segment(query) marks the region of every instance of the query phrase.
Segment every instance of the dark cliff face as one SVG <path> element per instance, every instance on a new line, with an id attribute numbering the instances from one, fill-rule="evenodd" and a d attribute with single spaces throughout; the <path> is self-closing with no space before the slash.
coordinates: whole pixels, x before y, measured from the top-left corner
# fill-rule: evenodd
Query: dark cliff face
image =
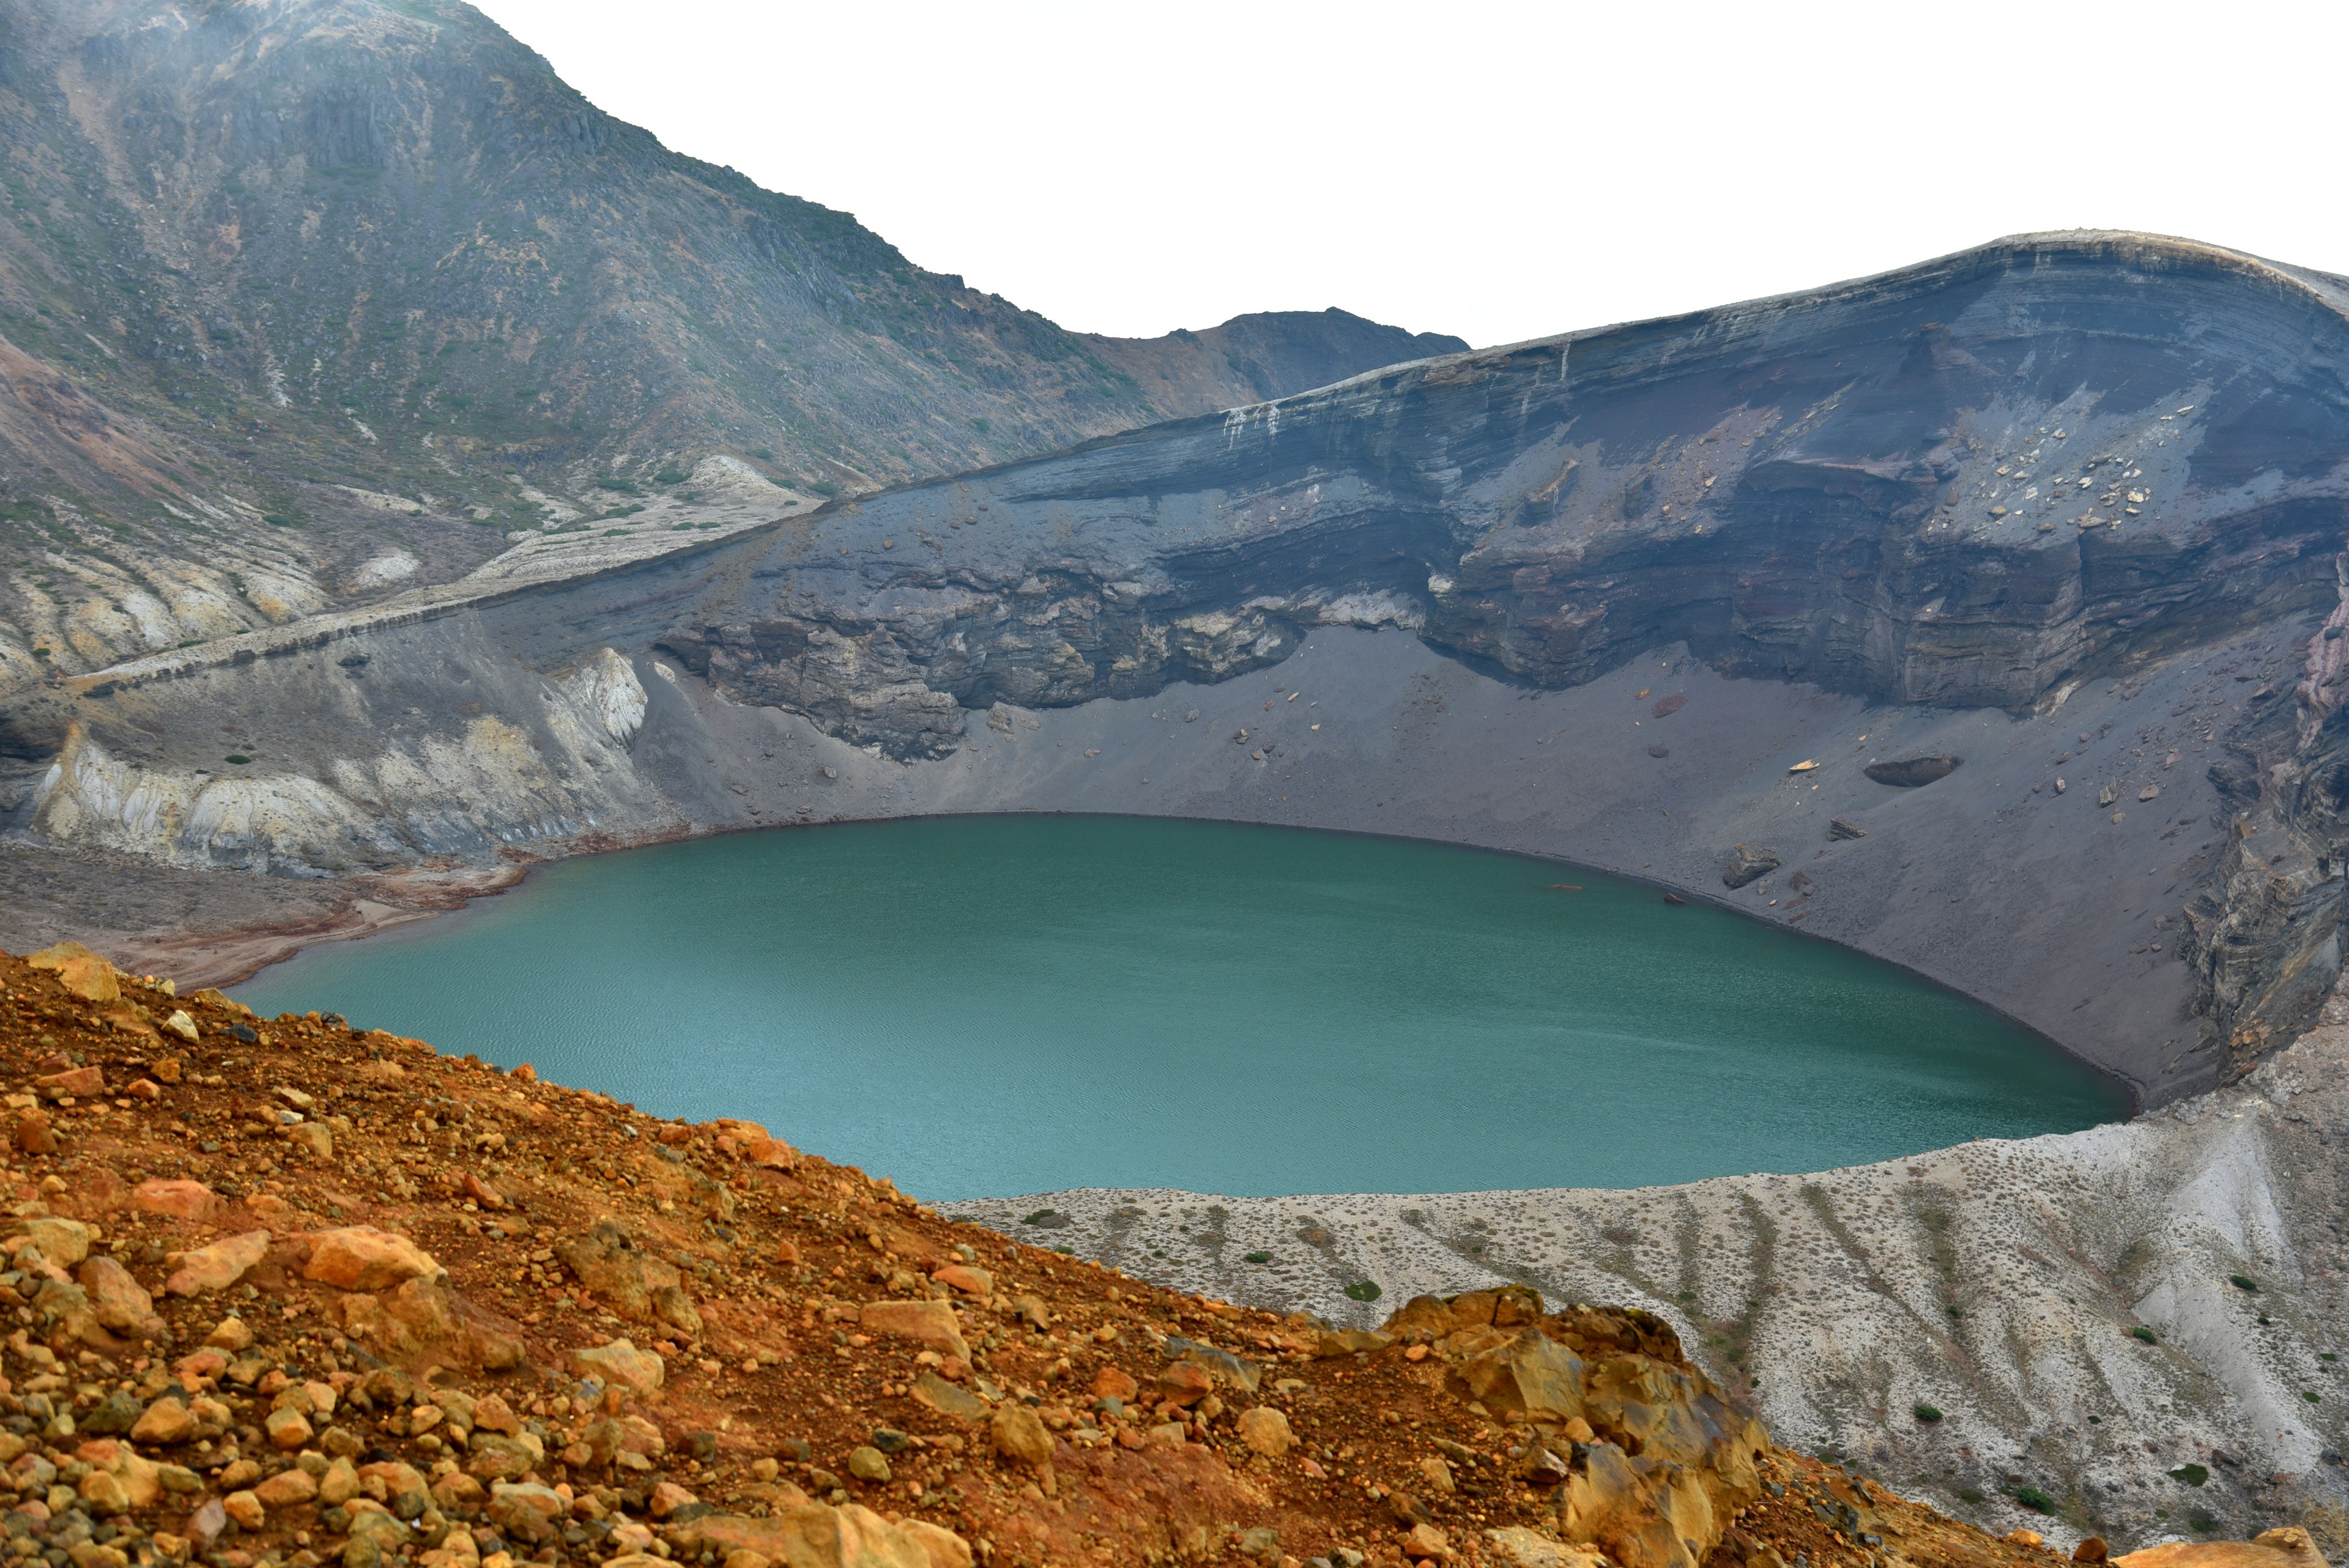
<path id="1" fill-rule="evenodd" d="M 1641 649 L 1682 639 L 1720 667 L 1909 702 L 2026 710 L 2086 677 L 2127 670 L 2254 622 L 2331 603 L 2349 474 L 2348 332 L 2333 296 L 2223 252 L 2125 236 L 2014 243 L 1821 294 L 1404 367 L 1305 396 L 1094 442 L 1050 458 L 886 493 L 779 533 L 669 645 L 740 690 L 838 714 L 857 738 L 908 757 L 952 744 L 955 706 L 1067 702 L 1278 659 L 1304 627 L 1337 619 L 1408 625 L 1447 651 L 1538 685 L 1572 684 Z M 904 691 L 876 708 L 875 682 Z"/>
<path id="2" fill-rule="evenodd" d="M 119 0 L 0 0 L 0 689 L 33 674 L 31 649 L 71 670 L 371 596 L 367 559 L 403 551 L 401 586 L 456 576 L 506 547 L 508 533 L 557 526 L 673 526 L 672 510 L 785 506 L 1055 448 L 1107 432 L 1298 390 L 1391 362 L 1460 348 L 1331 311 L 1259 317 L 1140 344 L 1079 335 L 951 275 L 925 272 L 854 219 L 678 153 L 587 103 L 532 51 L 455 0 L 289 0 L 171 8 Z M 202 567 L 205 604 L 159 589 Z M 272 594 L 261 580 L 291 573 L 299 591 Z"/>

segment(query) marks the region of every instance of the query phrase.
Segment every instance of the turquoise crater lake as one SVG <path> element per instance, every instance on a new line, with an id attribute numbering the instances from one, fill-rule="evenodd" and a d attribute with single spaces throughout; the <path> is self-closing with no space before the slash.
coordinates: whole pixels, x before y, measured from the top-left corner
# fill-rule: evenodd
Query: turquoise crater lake
<path id="1" fill-rule="evenodd" d="M 2089 1069 L 1987 1009 L 1888 964 L 1702 906 L 1666 907 L 1654 889 L 1552 863 L 1440 845 L 1276 828 L 1120 817 L 972 816 L 730 836 L 562 862 L 459 914 L 296 956 L 235 992 L 263 1013 L 317 1009 L 612 1095 L 664 1116 L 757 1119 L 787 1140 L 939 1200 L 1092 1186 L 1180 1188 L 1247 1195 L 1655 1184 L 1757 1170 L 1804 1171 L 1897 1157 L 1964 1140 L 2076 1129 L 2127 1114 L 2123 1095 Z"/>

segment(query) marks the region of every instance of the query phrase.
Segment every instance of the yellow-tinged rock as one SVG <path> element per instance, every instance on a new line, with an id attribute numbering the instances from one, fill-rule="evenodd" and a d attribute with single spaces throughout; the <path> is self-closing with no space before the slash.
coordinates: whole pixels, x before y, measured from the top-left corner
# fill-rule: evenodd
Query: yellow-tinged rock
<path id="1" fill-rule="evenodd" d="M 299 1410 L 289 1405 L 269 1412 L 263 1425 L 273 1446 L 284 1451 L 296 1450 L 306 1445 L 314 1435 L 314 1429 L 308 1418 Z"/>
<path id="2" fill-rule="evenodd" d="M 2175 1542 L 2149 1547 L 2112 1560 L 2117 1568 L 2325 1568 L 2325 1561 L 2307 1531 L 2297 1526 L 2269 1530 L 2249 1542 Z"/>
<path id="3" fill-rule="evenodd" d="M 1286 1414 L 1273 1406 L 1258 1406 L 1242 1412 L 1237 1419 L 1237 1428 L 1242 1439 L 1251 1450 L 1268 1459 L 1278 1460 L 1286 1456 L 1295 1443 L 1294 1435 Z"/>
<path id="4" fill-rule="evenodd" d="M 222 1207 L 222 1199 L 202 1182 L 189 1179 L 151 1179 L 140 1183 L 132 1192 L 133 1206 L 141 1211 L 172 1218 L 201 1221 L 211 1220 Z"/>
<path id="5" fill-rule="evenodd" d="M 51 1216 L 40 1216 L 16 1222 L 22 1234 L 39 1249 L 43 1258 L 62 1269 L 73 1269 L 89 1256 L 91 1232 L 88 1226 L 77 1220 Z"/>
<path id="6" fill-rule="evenodd" d="M 1587 1548 L 1561 1543 L 1524 1526 L 1511 1526 L 1487 1532 L 1496 1560 L 1509 1568 L 1605 1568 L 1605 1557 Z"/>
<path id="7" fill-rule="evenodd" d="M 968 1546 L 950 1532 L 909 1521 L 895 1523 L 855 1503 L 836 1508 L 812 1502 L 761 1519 L 714 1513 L 667 1531 L 671 1546 L 693 1554 L 710 1545 L 730 1560 L 735 1552 L 753 1552 L 773 1563 L 827 1568 L 968 1568 L 973 1560 Z M 636 1560 L 624 1556 L 604 1565 L 613 1568 Z"/>
<path id="8" fill-rule="evenodd" d="M 356 1226 L 314 1232 L 309 1238 L 311 1251 L 303 1272 L 305 1278 L 347 1291 L 380 1292 L 413 1278 L 429 1277 L 441 1272 L 437 1261 L 409 1239 L 366 1226 Z"/>
<path id="9" fill-rule="evenodd" d="M 154 1445 L 172 1445 L 187 1440 L 192 1436 L 197 1422 L 187 1402 L 165 1397 L 153 1402 L 132 1427 L 129 1436 L 134 1442 Z"/>
<path id="10" fill-rule="evenodd" d="M 989 1420 L 989 1440 L 996 1455 L 1039 1470 L 1050 1467 L 1054 1450 L 1053 1439 L 1034 1410 L 1023 1405 L 1006 1405 L 996 1407 Z"/>
<path id="11" fill-rule="evenodd" d="M 169 1294 L 183 1296 L 225 1289 L 264 1258 L 272 1237 L 268 1231 L 254 1231 L 235 1235 L 194 1251 L 172 1254 L 166 1260 L 173 1269 L 164 1286 Z"/>
<path id="12" fill-rule="evenodd" d="M 606 1387 L 618 1386 L 647 1394 L 663 1386 L 667 1364 L 657 1353 L 636 1348 L 628 1338 L 620 1338 L 603 1345 L 575 1349 L 569 1354 L 569 1369 L 576 1376 L 599 1379 Z"/>
<path id="13" fill-rule="evenodd" d="M 359 1494 L 361 1487 L 356 1469 L 347 1458 L 336 1457 L 318 1481 L 318 1499 L 325 1505 L 330 1507 L 342 1505 Z"/>
<path id="14" fill-rule="evenodd" d="M 901 1534 L 909 1534 L 927 1555 L 927 1568 L 971 1568 L 974 1559 L 972 1547 L 958 1535 L 941 1526 L 919 1520 L 905 1520 L 896 1526 Z"/>
<path id="15" fill-rule="evenodd" d="M 29 955 L 26 961 L 30 969 L 56 971 L 61 983 L 72 994 L 94 1002 L 111 1002 L 120 1000 L 119 979 L 113 965 L 80 943 L 67 940 Z"/>
<path id="16" fill-rule="evenodd" d="M 985 1301 L 991 1296 L 993 1282 L 991 1274 L 986 1270 L 958 1262 L 943 1264 L 932 1273 L 931 1278 L 955 1291 Z"/>
<path id="17" fill-rule="evenodd" d="M 108 1255 L 87 1258 L 76 1272 L 76 1278 L 88 1296 L 98 1324 L 116 1334 L 136 1337 L 160 1337 L 163 1326 L 154 1312 L 152 1299 L 123 1265 Z"/>
<path id="18" fill-rule="evenodd" d="M 1441 1561 L 1452 1555 L 1448 1538 L 1443 1531 L 1430 1523 L 1421 1523 L 1413 1526 L 1402 1542 L 1403 1556 L 1413 1561 Z"/>
<path id="19" fill-rule="evenodd" d="M 78 1488 L 78 1493 L 91 1514 L 100 1517 L 109 1517 L 129 1511 L 132 1506 L 126 1489 L 116 1476 L 105 1470 L 93 1470 L 83 1478 Z"/>
<path id="20" fill-rule="evenodd" d="M 268 1508 L 276 1509 L 310 1501 L 318 1496 L 320 1490 L 319 1482 L 306 1472 L 296 1467 L 280 1472 L 264 1480 L 253 1489 L 255 1496 Z"/>
<path id="21" fill-rule="evenodd" d="M 968 1361 L 969 1353 L 952 1306 L 946 1301 L 932 1300 L 912 1301 L 893 1300 L 866 1303 L 860 1310 L 859 1324 L 865 1331 L 915 1340 L 947 1355 Z"/>

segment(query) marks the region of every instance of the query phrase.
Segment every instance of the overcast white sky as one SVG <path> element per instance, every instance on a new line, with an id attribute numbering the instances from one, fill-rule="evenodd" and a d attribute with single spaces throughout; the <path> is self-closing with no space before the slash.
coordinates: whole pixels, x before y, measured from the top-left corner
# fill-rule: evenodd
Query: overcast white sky
<path id="1" fill-rule="evenodd" d="M 2349 202 L 2341 200 L 2340 72 L 2349 6 L 2230 4 L 1534 5 L 1476 0 L 949 5 L 861 0 L 477 0 L 596 103 L 683 151 L 855 215 L 914 259 L 1083 330 L 1148 336 L 1259 309 L 1341 307 L 1414 329 L 1454 332 L 1480 346 L 1786 290 L 1877 271 L 2018 231 L 2077 226 L 2132 227 L 2192 236 L 2333 271 L 2349 272 Z"/>

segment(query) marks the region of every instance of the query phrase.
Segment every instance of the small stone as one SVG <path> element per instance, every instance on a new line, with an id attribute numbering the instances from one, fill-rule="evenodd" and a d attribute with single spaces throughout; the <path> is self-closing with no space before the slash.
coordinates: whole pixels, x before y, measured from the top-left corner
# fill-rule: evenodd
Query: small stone
<path id="1" fill-rule="evenodd" d="M 869 1445 L 860 1445 L 850 1452 L 847 1467 L 851 1475 L 860 1481 L 875 1484 L 885 1483 L 891 1479 L 892 1471 L 887 1459 L 876 1449 Z"/>
<path id="2" fill-rule="evenodd" d="M 2081 1541 L 2072 1553 L 2073 1562 L 2085 1563 L 2104 1563 L 2109 1559 L 2109 1544 L 2103 1537 L 2090 1536 Z"/>
<path id="3" fill-rule="evenodd" d="M 489 1394 L 475 1401 L 471 1416 L 471 1424 L 475 1428 L 518 1437 L 524 1431 L 524 1423 L 500 1395 Z"/>
<path id="4" fill-rule="evenodd" d="M 1451 1496 L 1455 1491 L 1455 1482 L 1449 1462 L 1441 1456 L 1425 1456 L 1419 1462 L 1420 1472 L 1431 1490 L 1441 1495 Z"/>
<path id="5" fill-rule="evenodd" d="M 271 1236 L 267 1231 L 255 1231 L 226 1238 L 202 1249 L 171 1255 L 167 1261 L 174 1267 L 164 1286 L 169 1294 L 184 1296 L 226 1289 L 266 1256 Z"/>
<path id="6" fill-rule="evenodd" d="M 923 1371 L 912 1384 L 912 1397 L 939 1413 L 959 1420 L 977 1422 L 987 1418 L 990 1408 L 983 1398 L 928 1371 Z"/>
<path id="7" fill-rule="evenodd" d="M 638 1393 L 649 1393 L 663 1386 L 667 1363 L 655 1352 L 639 1350 L 626 1338 L 618 1339 L 601 1346 L 574 1349 L 569 1355 L 569 1368 L 575 1376 L 596 1378 L 607 1386 L 624 1387 Z"/>
<path id="8" fill-rule="evenodd" d="M 197 1025 L 190 1013 L 183 1010 L 175 1010 L 160 1026 L 193 1044 L 200 1039 L 200 1033 Z"/>
<path id="9" fill-rule="evenodd" d="M 665 1519 L 678 1511 L 698 1501 L 696 1495 L 675 1483 L 664 1480 L 655 1485 L 647 1503 L 648 1510 L 657 1518 Z"/>
<path id="10" fill-rule="evenodd" d="M 220 1198 L 202 1183 L 195 1180 L 154 1179 L 140 1183 L 132 1192 L 132 1205 L 142 1212 L 202 1222 L 212 1218 L 221 1207 Z"/>
<path id="11" fill-rule="evenodd" d="M 2004 1539 L 2012 1543 L 2027 1548 L 2038 1548 L 2044 1544 L 2044 1539 L 2038 1532 L 2024 1529 L 2017 1529 L 2009 1532 Z"/>
<path id="12" fill-rule="evenodd" d="M 1139 1384 L 1131 1375 L 1113 1366 L 1106 1366 L 1097 1372 L 1092 1383 L 1092 1392 L 1097 1397 L 1112 1397 L 1129 1401 L 1134 1398 L 1139 1390 Z"/>
<path id="13" fill-rule="evenodd" d="M 859 1325 L 868 1332 L 916 1340 L 948 1355 L 968 1361 L 969 1351 L 959 1332 L 958 1321 L 950 1303 L 940 1300 L 905 1301 L 894 1300 L 867 1303 L 860 1309 Z"/>
<path id="14" fill-rule="evenodd" d="M 123 1482 L 113 1474 L 103 1469 L 92 1471 L 84 1477 L 77 1490 L 92 1514 L 101 1517 L 109 1517 L 129 1511 L 132 1504 Z"/>
<path id="15" fill-rule="evenodd" d="M 993 1284 L 992 1276 L 985 1270 L 963 1263 L 948 1263 L 936 1270 L 931 1276 L 934 1281 L 947 1285 L 950 1289 L 986 1301 L 991 1294 Z"/>
<path id="16" fill-rule="evenodd" d="M 1214 1384 L 1212 1376 L 1207 1369 L 1192 1361 L 1174 1361 L 1160 1371 L 1155 1381 L 1155 1391 L 1165 1400 L 1186 1408 L 1198 1403 L 1213 1392 Z"/>
<path id="17" fill-rule="evenodd" d="M 69 1098 L 87 1099 L 104 1096 L 106 1086 L 102 1070 L 95 1065 L 87 1065 L 38 1077 L 34 1080 L 35 1090 L 42 1099 L 55 1101 Z"/>
<path id="18" fill-rule="evenodd" d="M 1050 1465 L 1053 1450 L 1053 1439 L 1034 1410 L 1023 1405 L 1007 1405 L 997 1407 L 989 1422 L 989 1438 L 994 1452 L 999 1456 L 1040 1470 Z"/>
<path id="19" fill-rule="evenodd" d="M 303 1150 L 314 1159 L 322 1162 L 332 1160 L 334 1151 L 333 1135 L 330 1129 L 316 1122 L 305 1122 L 286 1128 L 287 1140 Z"/>
<path id="20" fill-rule="evenodd" d="M 162 1326 L 154 1311 L 152 1299 L 121 1264 L 107 1255 L 87 1259 L 76 1272 L 77 1280 L 89 1298 L 94 1314 L 100 1325 L 118 1334 L 142 1338 L 159 1335 Z"/>
<path id="21" fill-rule="evenodd" d="M 327 1507 L 339 1506 L 359 1494 L 362 1485 L 349 1457 L 339 1457 L 333 1460 L 318 1482 L 318 1500 Z"/>
<path id="22" fill-rule="evenodd" d="M 204 1342 L 207 1346 L 233 1354 L 243 1352 L 252 1345 L 254 1337 L 253 1331 L 241 1316 L 230 1316 L 222 1319 L 211 1332 Z"/>
<path id="23" fill-rule="evenodd" d="M 187 1440 L 194 1431 L 196 1420 L 187 1402 L 165 1397 L 153 1402 L 132 1427 L 129 1435 L 135 1443 L 166 1446 Z"/>
<path id="24" fill-rule="evenodd" d="M 387 1290 L 412 1278 L 429 1277 L 441 1272 L 436 1261 L 409 1240 L 363 1225 L 320 1231 L 310 1236 L 311 1254 L 302 1272 L 305 1278 L 343 1290 L 372 1293 Z"/>
<path id="25" fill-rule="evenodd" d="M 1448 1538 L 1443 1531 L 1430 1523 L 1422 1522 L 1414 1525 L 1406 1535 L 1402 1544 L 1404 1556 L 1414 1561 L 1441 1561 L 1452 1555 Z"/>
<path id="26" fill-rule="evenodd" d="M 1733 847 L 1723 864 L 1721 875 L 1723 882 L 1730 888 L 1742 888 L 1781 865 L 1780 859 L 1774 851 L 1765 847 L 1745 844 L 1738 844 Z"/>
<path id="27" fill-rule="evenodd" d="M 289 1405 L 270 1412 L 263 1423 L 271 1444 L 284 1452 L 296 1450 L 308 1444 L 314 1435 L 314 1428 L 305 1415 Z"/>
<path id="28" fill-rule="evenodd" d="M 232 1492 L 222 1500 L 222 1505 L 228 1518 L 243 1529 L 250 1531 L 260 1531 L 266 1524 L 266 1507 L 254 1491 L 247 1490 Z"/>
<path id="29" fill-rule="evenodd" d="M 39 1111 L 28 1109 L 20 1113 L 12 1129 L 11 1144 L 18 1152 L 29 1155 L 49 1155 L 57 1152 L 57 1141 L 48 1117 Z"/>
<path id="30" fill-rule="evenodd" d="M 1242 1412 L 1237 1419 L 1237 1428 L 1241 1438 L 1251 1450 L 1268 1459 L 1277 1460 L 1286 1456 L 1294 1444 L 1294 1436 L 1286 1414 L 1274 1407 L 1259 1406 Z"/>
<path id="31" fill-rule="evenodd" d="M 144 1415 L 143 1407 L 136 1395 L 126 1389 L 113 1390 L 84 1415 L 78 1417 L 78 1431 L 92 1438 L 126 1436 Z"/>
<path id="32" fill-rule="evenodd" d="M 279 1472 L 262 1481 L 253 1490 L 255 1496 L 268 1508 L 275 1509 L 309 1501 L 316 1498 L 320 1490 L 319 1481 L 298 1467 Z"/>

